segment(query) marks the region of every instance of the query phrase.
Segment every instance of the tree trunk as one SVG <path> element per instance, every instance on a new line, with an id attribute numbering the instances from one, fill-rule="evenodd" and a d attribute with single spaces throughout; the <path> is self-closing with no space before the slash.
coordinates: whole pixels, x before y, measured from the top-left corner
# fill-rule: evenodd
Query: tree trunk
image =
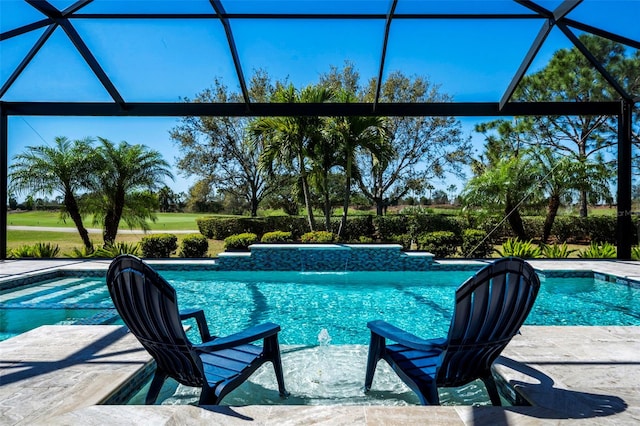
<path id="1" fill-rule="evenodd" d="M 542 239 L 543 243 L 546 243 L 551 233 L 552 228 L 559 209 L 560 203 L 560 199 L 558 195 L 552 195 L 549 199 L 548 205 L 548 209 L 543 228 L 543 234 Z"/>
<path id="2" fill-rule="evenodd" d="M 517 209 L 513 204 L 509 196 L 507 196 L 505 207 L 505 214 L 508 215 L 508 221 L 517 238 L 523 241 L 527 239 L 523 224 L 522 219 Z"/>
<path id="3" fill-rule="evenodd" d="M 315 231 L 315 221 L 312 208 L 309 189 L 305 171 L 301 170 L 301 186 L 302 186 L 305 203 L 310 231 Z"/>
<path id="4" fill-rule="evenodd" d="M 588 215 L 588 195 L 586 190 L 581 190 L 580 193 L 580 203 L 579 216 L 582 217 L 587 217 Z"/>
<path id="5" fill-rule="evenodd" d="M 75 197 L 70 192 L 65 195 L 65 204 L 67 211 L 69 215 L 73 221 L 78 231 L 82 241 L 84 245 L 87 249 L 92 249 L 93 245 L 89 237 L 87 229 L 84 227 L 83 223 Z"/>
<path id="6" fill-rule="evenodd" d="M 259 203 L 254 193 L 251 198 L 250 207 L 251 213 L 251 217 L 257 217 L 257 212 Z"/>
<path id="7" fill-rule="evenodd" d="M 348 172 L 347 174 L 345 188 L 343 207 L 343 211 L 340 224 L 338 231 L 338 236 L 340 236 L 342 232 L 346 227 L 347 218 L 350 199 L 351 180 Z"/>

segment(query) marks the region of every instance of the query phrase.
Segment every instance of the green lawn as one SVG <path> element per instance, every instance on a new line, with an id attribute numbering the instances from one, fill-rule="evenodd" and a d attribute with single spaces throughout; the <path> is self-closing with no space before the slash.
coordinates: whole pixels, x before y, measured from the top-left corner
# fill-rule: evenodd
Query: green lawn
<path id="1" fill-rule="evenodd" d="M 7 224 L 10 226 L 34 226 L 57 227 L 76 227 L 69 218 L 64 222 L 60 219 L 60 215 L 56 212 L 40 211 L 28 211 L 30 212 L 8 213 Z M 198 230 L 196 219 L 206 215 L 201 213 L 157 213 L 158 219 L 155 223 L 151 222 L 149 223 L 151 230 Z M 92 216 L 88 216 L 83 219 L 86 228 L 101 227 L 92 225 Z M 127 229 L 126 224 L 121 223 L 120 229 Z"/>

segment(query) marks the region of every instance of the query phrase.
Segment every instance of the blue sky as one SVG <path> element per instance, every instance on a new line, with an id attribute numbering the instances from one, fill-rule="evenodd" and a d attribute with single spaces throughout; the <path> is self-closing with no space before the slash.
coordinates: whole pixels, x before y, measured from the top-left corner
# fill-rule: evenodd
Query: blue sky
<path id="1" fill-rule="evenodd" d="M 73 19 L 72 23 L 126 101 L 152 101 L 175 102 L 198 93 L 218 77 L 233 90 L 238 90 L 238 83 L 222 26 L 217 20 L 192 20 L 180 22 L 165 20 L 105 20 Z M 457 101 L 499 101 L 542 24 L 542 20 L 486 21 L 435 21 L 395 20 L 391 27 L 384 75 L 399 69 L 408 75 L 426 75 Z M 231 20 L 231 25 L 246 78 L 257 68 L 263 68 L 275 79 L 288 79 L 298 86 L 316 83 L 319 75 L 328 71 L 330 65 L 341 66 L 346 59 L 354 63 L 365 81 L 377 75 L 384 27 L 384 20 L 322 21 Z M 49 143 L 58 135 L 74 139 L 93 136 L 144 144 L 159 150 L 172 165 L 178 153 L 167 132 L 180 121 L 176 118 L 11 117 L 9 121 L 9 159 L 29 145 Z M 111 101 L 109 95 L 59 27 L 2 99 L 8 101 Z M 636 40 L 640 40 L 640 0 L 586 0 L 568 17 Z M 387 13 L 389 0 L 324 1 L 228 1 L 222 1 L 228 12 L 360 12 Z M 208 0 L 96 0 L 84 9 L 84 13 L 115 12 L 212 12 Z M 432 1 L 400 0 L 396 12 L 483 12 L 529 13 L 527 9 L 510 0 Z M 0 85 L 4 83 L 41 34 L 42 29 L 0 42 Z M 2 32 L 42 19 L 43 15 L 21 0 L 0 0 L 0 28 Z M 555 27 L 528 72 L 543 68 L 556 49 L 571 47 L 570 41 Z M 482 147 L 482 137 L 473 132 L 473 124 L 486 119 L 463 119 L 465 133 L 472 136 L 477 150 Z M 168 184 L 176 191 L 185 191 L 193 181 L 176 174 L 176 181 Z M 63 9 L 75 2 L 71 0 L 49 0 L 54 6 Z M 549 9 L 555 8 L 561 0 L 537 2 Z M 444 188 L 453 182 L 461 189 L 463 184 L 455 180 L 434 184 Z"/>

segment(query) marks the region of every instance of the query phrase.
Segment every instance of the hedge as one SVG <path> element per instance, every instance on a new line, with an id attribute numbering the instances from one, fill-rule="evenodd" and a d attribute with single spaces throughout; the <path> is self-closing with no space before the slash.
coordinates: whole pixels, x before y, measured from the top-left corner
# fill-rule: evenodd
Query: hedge
<path id="1" fill-rule="evenodd" d="M 143 237 L 140 244 L 143 257 L 148 258 L 169 258 L 171 254 L 177 250 L 177 237 L 172 234 L 151 234 Z"/>

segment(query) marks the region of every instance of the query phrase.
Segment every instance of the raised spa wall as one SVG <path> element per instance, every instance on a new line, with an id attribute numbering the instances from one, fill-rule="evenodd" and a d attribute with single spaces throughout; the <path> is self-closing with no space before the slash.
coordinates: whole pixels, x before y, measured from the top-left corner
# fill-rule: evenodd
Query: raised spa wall
<path id="1" fill-rule="evenodd" d="M 424 252 L 402 252 L 402 245 L 390 244 L 254 244 L 249 247 L 250 252 L 226 252 L 218 254 L 218 270 L 229 270 L 312 271 L 419 271 L 429 270 L 433 262 L 433 254 Z"/>

